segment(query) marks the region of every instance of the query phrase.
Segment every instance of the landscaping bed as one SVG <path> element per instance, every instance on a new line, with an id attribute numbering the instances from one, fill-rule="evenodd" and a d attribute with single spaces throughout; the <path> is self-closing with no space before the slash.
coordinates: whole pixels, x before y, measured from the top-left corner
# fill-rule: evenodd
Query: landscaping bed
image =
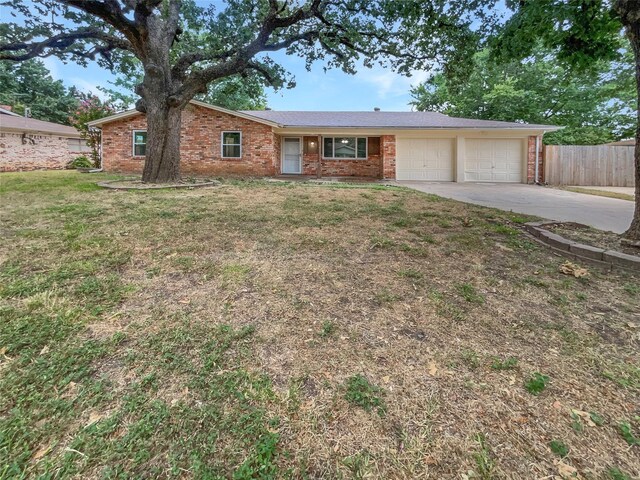
<path id="1" fill-rule="evenodd" d="M 225 188 L 136 192 L 103 190 L 94 181 L 115 179 L 102 173 L 89 176 L 68 172 L 2 174 L 0 192 L 3 244 L 0 260 L 0 477 L 5 478 L 419 479 L 539 479 L 544 478 L 631 479 L 640 477 L 640 277 L 622 270 L 604 273 L 595 268 L 576 278 L 560 269 L 566 260 L 529 238 L 520 226 L 532 219 L 400 188 L 354 188 L 232 181 Z"/>
<path id="2" fill-rule="evenodd" d="M 607 250 L 611 250 L 621 252 L 630 255 L 640 256 L 640 248 L 625 245 L 621 243 L 622 235 L 611 232 L 599 230 L 588 226 L 572 222 L 565 222 L 561 223 L 546 224 L 543 228 L 570 240 L 580 243 Z"/>
<path id="3" fill-rule="evenodd" d="M 176 182 L 155 184 L 153 183 L 146 183 L 137 178 L 132 179 L 121 179 L 98 182 L 99 187 L 118 190 L 147 190 L 170 189 L 198 188 L 207 187 L 213 187 L 220 186 L 220 182 L 216 180 L 197 178 L 186 178 Z"/>

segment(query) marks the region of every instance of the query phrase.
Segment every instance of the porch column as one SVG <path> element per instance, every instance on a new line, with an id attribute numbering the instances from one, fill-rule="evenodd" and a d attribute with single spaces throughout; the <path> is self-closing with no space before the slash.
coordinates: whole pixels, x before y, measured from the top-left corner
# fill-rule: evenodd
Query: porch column
<path id="1" fill-rule="evenodd" d="M 465 167 L 465 138 L 462 136 L 456 136 L 455 161 L 454 176 L 454 180 L 457 184 L 465 181 L 464 171 Z"/>
<path id="2" fill-rule="evenodd" d="M 321 178 L 322 176 L 322 147 L 320 143 L 321 141 L 321 137 L 319 134 L 317 137 L 317 157 L 316 174 L 317 178 Z"/>
<path id="3" fill-rule="evenodd" d="M 383 166 L 382 171 L 382 177 L 385 179 L 396 179 L 396 135 L 383 135 L 381 138 L 381 149 Z"/>

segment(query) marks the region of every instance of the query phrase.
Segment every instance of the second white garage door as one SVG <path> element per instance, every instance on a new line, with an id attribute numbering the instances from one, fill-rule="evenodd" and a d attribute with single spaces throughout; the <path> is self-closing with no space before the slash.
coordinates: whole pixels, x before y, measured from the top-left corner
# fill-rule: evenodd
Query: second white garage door
<path id="1" fill-rule="evenodd" d="M 510 182 L 522 182 L 523 154 L 523 141 L 519 139 L 466 139 L 465 181 Z"/>
<path id="2" fill-rule="evenodd" d="M 453 139 L 398 138 L 396 146 L 396 179 L 401 180 L 453 181 Z"/>

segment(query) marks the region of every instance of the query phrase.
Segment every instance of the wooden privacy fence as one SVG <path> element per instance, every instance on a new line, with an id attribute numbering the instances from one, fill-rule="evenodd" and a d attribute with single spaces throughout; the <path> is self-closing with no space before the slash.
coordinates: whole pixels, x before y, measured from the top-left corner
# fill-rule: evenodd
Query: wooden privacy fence
<path id="1" fill-rule="evenodd" d="M 545 145 L 544 150 L 544 158 L 545 182 L 552 185 L 579 185 L 634 187 L 634 146 L 607 146 L 603 145 L 589 146 L 559 145 Z"/>

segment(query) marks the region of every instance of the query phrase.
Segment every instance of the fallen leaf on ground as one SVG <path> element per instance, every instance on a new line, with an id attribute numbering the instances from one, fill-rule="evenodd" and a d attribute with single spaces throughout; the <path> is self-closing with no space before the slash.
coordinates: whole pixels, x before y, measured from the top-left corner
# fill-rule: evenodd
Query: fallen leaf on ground
<path id="1" fill-rule="evenodd" d="M 594 427 L 597 425 L 592 421 L 591 416 L 588 412 L 572 409 L 571 408 L 571 413 L 580 417 L 590 426 Z"/>
<path id="2" fill-rule="evenodd" d="M 105 415 L 97 412 L 91 412 L 89 416 L 89 420 L 85 426 L 87 427 L 99 421 L 105 417 Z"/>
<path id="3" fill-rule="evenodd" d="M 565 463 L 558 461 L 556 465 L 558 472 L 563 479 L 574 478 L 579 478 L 577 469 L 574 467 Z"/>
<path id="4" fill-rule="evenodd" d="M 428 373 L 432 376 L 436 376 L 438 372 L 438 370 L 436 364 L 433 362 L 429 362 L 428 367 Z"/>
<path id="5" fill-rule="evenodd" d="M 51 449 L 51 446 L 43 446 L 36 451 L 32 458 L 32 459 L 36 461 L 40 459 L 46 455 Z"/>
<path id="6" fill-rule="evenodd" d="M 568 261 L 566 261 L 559 267 L 559 271 L 564 274 L 573 276 L 579 278 L 587 276 L 589 273 L 587 269 L 579 266 Z"/>

